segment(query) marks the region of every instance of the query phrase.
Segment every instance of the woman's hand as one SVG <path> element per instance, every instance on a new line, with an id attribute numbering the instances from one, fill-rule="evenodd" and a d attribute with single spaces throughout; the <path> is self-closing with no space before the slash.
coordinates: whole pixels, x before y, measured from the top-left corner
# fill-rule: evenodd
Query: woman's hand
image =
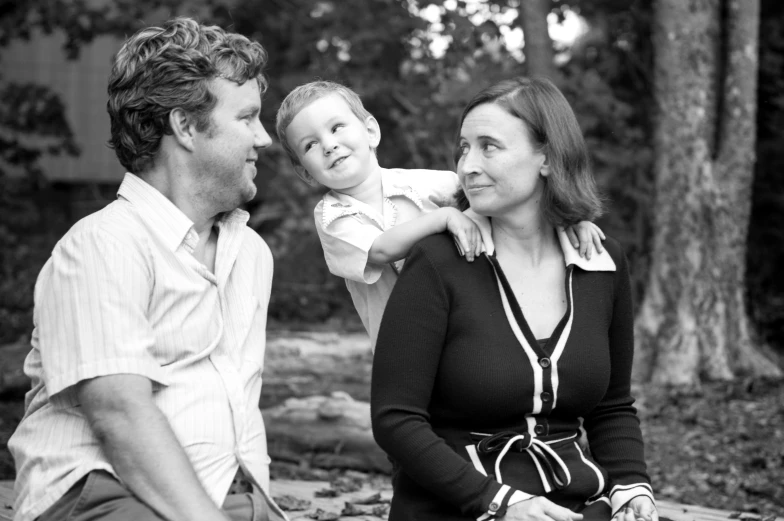
<path id="1" fill-rule="evenodd" d="M 519 502 L 508 507 L 506 514 L 502 519 L 506 521 L 579 521 L 583 519 L 583 515 L 574 512 L 566 508 L 557 505 L 544 497 L 539 496 L 531 499 Z"/>
<path id="2" fill-rule="evenodd" d="M 580 256 L 590 260 L 594 246 L 596 249 L 600 254 L 603 250 L 602 240 L 606 238 L 601 229 L 593 223 L 588 221 L 582 221 L 576 225 L 565 228 L 566 235 L 574 248 L 578 250 Z"/>
<path id="3" fill-rule="evenodd" d="M 659 521 L 658 513 L 651 499 L 646 496 L 637 496 L 629 501 L 626 506 L 620 509 L 612 519 L 612 521 Z"/>

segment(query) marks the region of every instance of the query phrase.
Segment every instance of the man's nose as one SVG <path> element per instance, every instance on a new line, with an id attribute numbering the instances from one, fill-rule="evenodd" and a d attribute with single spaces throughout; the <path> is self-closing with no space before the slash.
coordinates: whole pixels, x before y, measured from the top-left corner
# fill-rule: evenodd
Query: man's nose
<path id="1" fill-rule="evenodd" d="M 254 130 L 254 147 L 263 149 L 268 147 L 272 144 L 272 140 L 270 136 L 266 131 L 262 125 L 260 120 L 256 120 L 257 122 L 256 128 Z"/>

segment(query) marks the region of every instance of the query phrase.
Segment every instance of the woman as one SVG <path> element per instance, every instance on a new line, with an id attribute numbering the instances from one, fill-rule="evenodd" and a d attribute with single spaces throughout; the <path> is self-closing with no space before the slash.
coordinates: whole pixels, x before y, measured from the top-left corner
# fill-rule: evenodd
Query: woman
<path id="1" fill-rule="evenodd" d="M 606 251 L 587 260 L 577 256 L 560 227 L 599 217 L 602 208 L 589 168 L 585 144 L 570 105 L 549 80 L 520 78 L 501 82 L 477 94 L 462 113 L 457 162 L 460 181 L 475 217 L 491 238 L 484 256 L 473 263 L 460 262 L 448 234 L 426 238 L 412 250 L 386 308 L 374 357 L 371 398 L 374 436 L 395 463 L 390 521 L 483 519 L 576 521 L 581 519 L 658 520 L 644 460 L 642 438 L 629 387 L 633 349 L 632 306 L 627 262 L 616 240 L 607 239 Z M 586 434 L 591 454 L 580 445 L 581 432 Z"/>

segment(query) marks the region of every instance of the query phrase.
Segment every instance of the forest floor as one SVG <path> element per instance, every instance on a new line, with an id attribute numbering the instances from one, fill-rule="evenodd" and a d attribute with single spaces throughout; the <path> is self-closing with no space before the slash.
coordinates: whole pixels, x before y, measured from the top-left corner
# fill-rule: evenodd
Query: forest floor
<path id="1" fill-rule="evenodd" d="M 635 389 L 646 445 L 646 454 L 654 489 L 658 497 L 684 503 L 735 511 L 758 513 L 762 521 L 772 515 L 784 517 L 784 382 L 749 379 L 726 383 L 707 383 L 700 391 L 687 393 L 644 386 Z M 0 396 L 0 479 L 14 479 L 13 462 L 7 449 L 6 442 L 23 415 L 23 396 L 16 394 Z M 335 469 L 329 470 L 308 468 L 304 464 L 273 463 L 271 476 L 283 479 L 307 479 L 328 480 L 343 472 Z M 365 385 L 354 385 L 350 389 L 320 381 L 318 392 L 347 391 L 357 400 L 367 401 L 369 392 L 369 374 L 360 379 Z M 271 388 L 273 395 L 262 396 L 262 404 L 266 407 L 280 402 L 289 397 Z M 292 388 L 292 395 L 303 396 L 312 393 L 312 389 Z M 367 479 L 384 479 L 378 475 Z"/>

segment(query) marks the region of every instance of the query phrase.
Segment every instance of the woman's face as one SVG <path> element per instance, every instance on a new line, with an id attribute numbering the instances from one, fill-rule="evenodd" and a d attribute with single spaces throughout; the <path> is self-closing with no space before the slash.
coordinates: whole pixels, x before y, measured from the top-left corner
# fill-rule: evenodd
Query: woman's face
<path id="1" fill-rule="evenodd" d="M 482 215 L 499 217 L 516 212 L 535 204 L 538 210 L 544 182 L 540 175 L 547 175 L 546 157 L 533 146 L 526 124 L 493 102 L 477 106 L 468 113 L 463 122 L 460 134 L 460 154 L 457 169 L 461 184 L 473 210 Z"/>

